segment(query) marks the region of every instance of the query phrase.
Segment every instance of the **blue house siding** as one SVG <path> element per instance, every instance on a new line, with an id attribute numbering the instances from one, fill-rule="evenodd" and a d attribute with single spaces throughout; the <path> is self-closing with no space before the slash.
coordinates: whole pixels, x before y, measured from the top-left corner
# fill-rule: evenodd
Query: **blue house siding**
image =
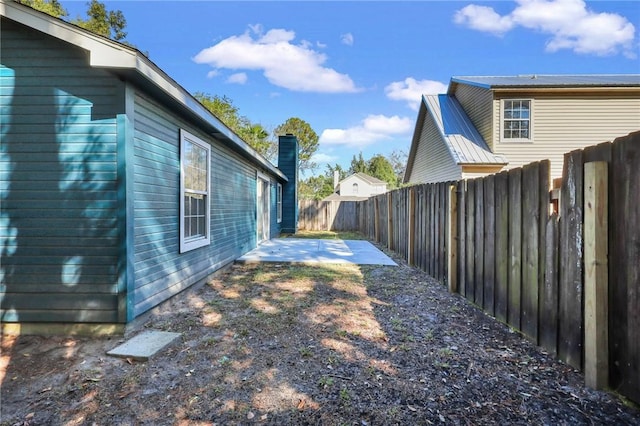
<path id="1" fill-rule="evenodd" d="M 3 18 L 1 24 L 0 51 L 0 134 L 2 141 L 0 152 L 0 294 L 1 303 L 0 318 L 5 322 L 117 322 L 117 266 L 118 256 L 117 211 L 117 133 L 116 116 L 124 110 L 123 83 L 105 71 L 88 67 L 88 56 L 85 51 Z"/>
<path id="2" fill-rule="evenodd" d="M 137 316 L 197 282 L 252 248 L 256 246 L 256 169 L 213 138 L 204 134 L 187 121 L 172 114 L 162 106 L 139 92 L 135 97 L 134 142 L 134 165 L 135 281 L 134 316 Z M 179 145 L 181 128 L 212 144 L 211 238 L 211 245 L 181 254 L 179 252 L 179 189 L 180 178 Z"/>

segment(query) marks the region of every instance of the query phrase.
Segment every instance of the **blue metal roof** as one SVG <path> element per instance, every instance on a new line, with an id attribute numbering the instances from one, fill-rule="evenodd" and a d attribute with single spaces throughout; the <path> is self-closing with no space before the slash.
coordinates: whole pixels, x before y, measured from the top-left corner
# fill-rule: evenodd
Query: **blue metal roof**
<path id="1" fill-rule="evenodd" d="M 566 87 L 640 87 L 640 74 L 614 75 L 610 74 L 604 75 L 543 75 L 532 74 L 528 75 L 508 76 L 455 76 L 451 78 L 451 83 L 459 83 L 481 87 L 489 89 L 523 87 L 539 88 L 546 87 L 555 87 L 559 88 Z"/>
<path id="2" fill-rule="evenodd" d="M 455 161 L 459 164 L 507 164 L 508 160 L 502 155 L 492 153 L 488 146 L 471 121 L 459 103 L 453 96 L 443 95 L 423 95 L 423 102 L 434 120 L 438 129 L 449 149 Z"/>

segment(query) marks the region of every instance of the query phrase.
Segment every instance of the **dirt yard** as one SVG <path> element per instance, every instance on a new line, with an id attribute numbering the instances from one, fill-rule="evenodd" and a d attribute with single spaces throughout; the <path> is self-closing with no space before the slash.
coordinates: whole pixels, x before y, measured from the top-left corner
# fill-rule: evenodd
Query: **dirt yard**
<path id="1" fill-rule="evenodd" d="M 236 265 L 200 289 L 187 292 L 152 315 L 143 328 L 180 332 L 181 340 L 146 363 L 109 357 L 105 353 L 122 342 L 123 338 L 2 337 L 0 425 L 307 425 L 549 424 L 640 424 L 640 411 L 610 394 L 584 388 L 581 374 L 548 355 L 425 275 L 396 259 L 400 267 L 348 266 Z"/>

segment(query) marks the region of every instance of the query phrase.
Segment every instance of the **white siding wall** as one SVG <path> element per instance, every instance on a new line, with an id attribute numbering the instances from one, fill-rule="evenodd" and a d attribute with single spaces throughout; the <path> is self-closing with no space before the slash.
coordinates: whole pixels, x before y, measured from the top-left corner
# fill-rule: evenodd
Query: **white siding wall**
<path id="1" fill-rule="evenodd" d="M 493 94 L 490 90 L 473 86 L 457 84 L 454 95 L 465 111 L 474 125 L 490 148 L 493 149 L 493 130 L 494 126 L 493 119 Z"/>
<path id="2" fill-rule="evenodd" d="M 413 184 L 424 183 L 445 182 L 451 180 L 457 180 L 461 178 L 461 167 L 455 163 L 446 145 L 438 131 L 431 115 L 426 113 L 425 119 L 420 138 L 409 182 Z"/>
<path id="3" fill-rule="evenodd" d="M 500 142 L 500 97 L 493 102 L 494 118 L 494 152 L 506 155 L 509 161 L 507 168 L 519 167 L 538 160 L 549 159 L 551 163 L 551 178 L 561 177 L 563 164 L 563 154 L 573 150 L 608 141 L 640 129 L 640 98 L 613 96 L 606 98 L 581 95 L 537 95 L 534 100 L 532 122 L 534 140 L 530 143 L 515 142 L 507 143 Z M 526 99 L 526 96 L 509 96 L 508 98 Z"/>
<path id="4" fill-rule="evenodd" d="M 380 185 L 372 185 L 356 176 L 352 176 L 345 178 L 340 184 L 340 196 L 350 196 L 367 197 L 386 192 L 383 190 L 381 190 Z M 353 183 L 357 183 L 358 187 L 358 192 L 354 191 Z"/>

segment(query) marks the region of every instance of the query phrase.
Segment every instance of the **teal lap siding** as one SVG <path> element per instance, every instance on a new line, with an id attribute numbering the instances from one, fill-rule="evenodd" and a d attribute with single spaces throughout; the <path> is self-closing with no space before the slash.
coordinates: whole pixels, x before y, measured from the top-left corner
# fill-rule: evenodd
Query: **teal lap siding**
<path id="1" fill-rule="evenodd" d="M 139 315 L 206 277 L 252 248 L 256 245 L 255 211 L 256 207 L 256 170 L 214 138 L 198 131 L 194 126 L 173 114 L 151 99 L 138 92 L 135 97 L 134 144 L 134 229 L 135 272 L 134 317 Z M 201 138 L 212 146 L 211 179 L 211 244 L 185 253 L 179 253 L 179 195 L 180 191 L 179 132 L 181 128 Z"/>
<path id="2" fill-rule="evenodd" d="M 116 322 L 118 318 L 118 293 L 117 172 L 117 133 L 116 116 L 124 111 L 123 83 L 105 71 L 89 68 L 86 52 L 7 20 L 2 19 L 0 42 L 0 137 L 2 141 L 0 152 L 0 319 L 5 322 Z"/>

